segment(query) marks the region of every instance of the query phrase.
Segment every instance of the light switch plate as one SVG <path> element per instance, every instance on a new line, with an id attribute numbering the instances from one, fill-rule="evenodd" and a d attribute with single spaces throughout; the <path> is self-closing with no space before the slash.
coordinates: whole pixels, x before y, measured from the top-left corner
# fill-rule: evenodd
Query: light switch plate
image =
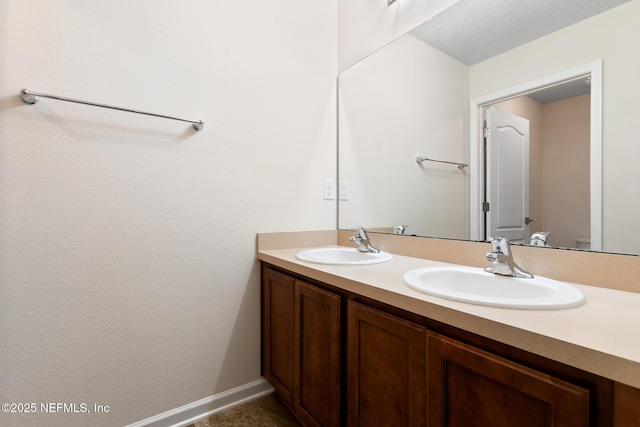
<path id="1" fill-rule="evenodd" d="M 329 179 L 325 179 L 324 182 L 324 200 L 335 200 L 336 189 L 335 180 Z"/>
<path id="2" fill-rule="evenodd" d="M 339 200 L 345 201 L 349 200 L 348 181 L 344 180 L 340 180 L 339 183 L 339 191 L 338 189 L 339 195 Z"/>

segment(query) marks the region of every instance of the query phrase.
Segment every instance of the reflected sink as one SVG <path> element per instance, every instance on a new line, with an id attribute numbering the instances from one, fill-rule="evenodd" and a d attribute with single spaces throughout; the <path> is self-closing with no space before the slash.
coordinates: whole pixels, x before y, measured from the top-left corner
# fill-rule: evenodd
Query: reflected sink
<path id="1" fill-rule="evenodd" d="M 586 302 L 582 292 L 570 284 L 539 276 L 529 279 L 502 276 L 486 272 L 479 268 L 456 266 L 448 267 L 430 267 L 412 270 L 404 274 L 403 279 L 405 284 L 420 292 L 439 297 L 456 301 L 479 305 L 508 308 L 525 309 L 558 309 L 578 306 Z"/>
<path id="2" fill-rule="evenodd" d="M 338 247 L 323 247 L 300 251 L 296 254 L 296 258 L 300 260 L 319 264 L 340 265 L 365 265 L 382 263 L 392 260 L 392 255 L 386 252 L 370 253 L 359 252 L 356 248 Z"/>

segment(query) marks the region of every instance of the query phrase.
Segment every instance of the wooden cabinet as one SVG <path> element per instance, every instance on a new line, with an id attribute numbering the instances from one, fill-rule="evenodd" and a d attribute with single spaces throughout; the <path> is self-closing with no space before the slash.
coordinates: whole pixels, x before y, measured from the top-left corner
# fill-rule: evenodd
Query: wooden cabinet
<path id="1" fill-rule="evenodd" d="M 296 380 L 297 392 L 294 398 L 294 406 L 297 410 L 297 415 L 306 425 L 329 426 L 338 426 L 340 421 L 340 368 L 340 297 L 336 295 L 303 282 L 296 281 L 296 317 L 295 321 L 296 353 Z"/>
<path id="2" fill-rule="evenodd" d="M 340 422 L 340 369 L 340 297 L 336 295 L 279 272 L 269 269 L 263 272 L 262 304 L 263 334 L 263 375 L 273 386 L 276 392 L 304 424 L 310 426 L 338 426 Z"/>
<path id="3" fill-rule="evenodd" d="M 262 277 L 263 375 L 300 420 L 307 426 L 355 426 L 504 427 L 555 426 L 588 427 L 624 427 L 638 424 L 640 390 L 616 384 L 609 380 L 375 301 L 350 292 L 263 264 Z"/>
<path id="4" fill-rule="evenodd" d="M 540 372 L 520 365 L 456 341 L 430 333 L 428 341 L 429 352 L 428 409 L 429 426 L 466 427 L 481 426 L 504 427 L 550 426 L 559 427 L 589 427 L 589 391 Z"/>
<path id="5" fill-rule="evenodd" d="M 348 301 L 347 358 L 347 412 L 348 426 L 353 427 L 358 426 L 365 427 L 426 426 L 426 328 L 355 302 Z"/>
<path id="6" fill-rule="evenodd" d="M 614 427 L 636 427 L 640 425 L 640 390 L 617 382 L 614 389 Z"/>
<path id="7" fill-rule="evenodd" d="M 262 299 L 262 329 L 263 375 L 271 384 L 282 400 L 290 406 L 293 406 L 295 368 L 294 364 L 295 354 L 295 280 L 291 277 L 273 270 L 265 270 L 263 276 Z"/>

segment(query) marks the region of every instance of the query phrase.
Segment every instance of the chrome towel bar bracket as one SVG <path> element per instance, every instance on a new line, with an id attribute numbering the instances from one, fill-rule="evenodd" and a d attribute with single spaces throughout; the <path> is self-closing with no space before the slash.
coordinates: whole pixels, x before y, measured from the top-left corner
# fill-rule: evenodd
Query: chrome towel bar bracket
<path id="1" fill-rule="evenodd" d="M 52 95 L 31 91 L 27 89 L 21 89 L 20 94 L 23 101 L 28 104 L 34 104 L 38 102 L 39 97 L 54 99 L 69 102 L 98 107 L 145 115 L 180 121 L 192 123 L 194 128 L 198 131 L 204 128 L 204 121 L 200 120 L 194 120 L 170 116 L 152 113 L 131 109 L 113 106 L 92 102 L 85 101 L 64 97 Z"/>

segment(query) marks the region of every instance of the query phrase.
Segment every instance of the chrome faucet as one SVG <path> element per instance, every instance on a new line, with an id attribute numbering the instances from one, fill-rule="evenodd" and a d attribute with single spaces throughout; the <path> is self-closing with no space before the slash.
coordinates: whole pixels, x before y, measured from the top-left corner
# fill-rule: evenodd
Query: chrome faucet
<path id="1" fill-rule="evenodd" d="M 351 231 L 355 231 L 356 235 L 349 238 L 349 240 L 357 245 L 357 250 L 360 252 L 379 253 L 380 251 L 372 245 L 370 240 L 366 232 L 365 228 L 361 227 L 350 228 Z"/>
<path id="2" fill-rule="evenodd" d="M 409 227 L 409 225 L 397 225 L 396 227 L 395 225 L 393 232 L 398 235 L 404 235 L 405 232 L 407 227 Z"/>
<path id="3" fill-rule="evenodd" d="M 493 251 L 486 254 L 486 259 L 493 264 L 491 267 L 486 267 L 484 271 L 496 274 L 521 278 L 533 278 L 533 275 L 521 269 L 515 262 L 511 251 L 510 242 L 504 237 L 491 238 L 492 247 Z"/>

